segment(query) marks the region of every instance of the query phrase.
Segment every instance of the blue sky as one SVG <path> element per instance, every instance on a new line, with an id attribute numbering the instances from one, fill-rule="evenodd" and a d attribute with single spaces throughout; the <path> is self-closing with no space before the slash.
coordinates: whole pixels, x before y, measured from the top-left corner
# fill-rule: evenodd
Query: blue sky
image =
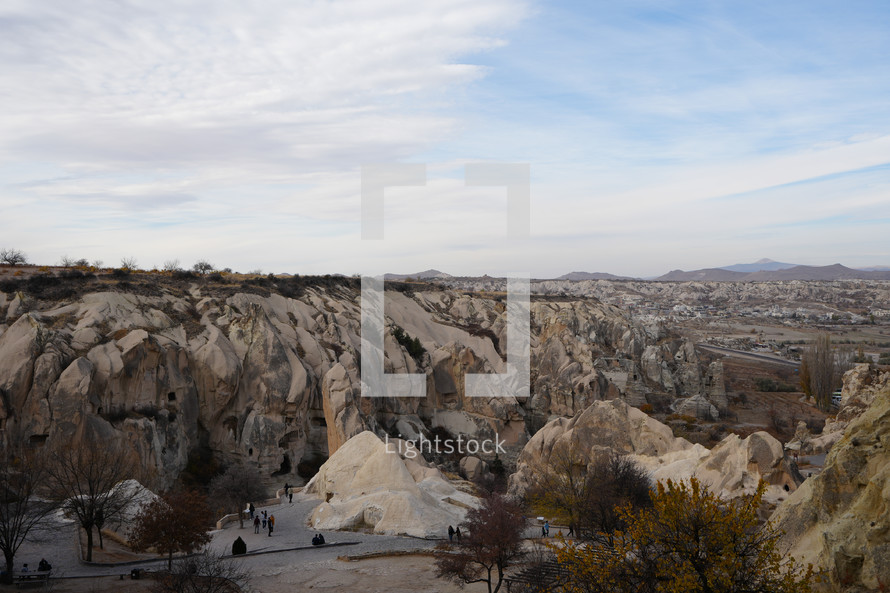
<path id="1" fill-rule="evenodd" d="M 883 2 L 512 2 L 501 0 L 330 2 L 269 2 L 260 9 L 241 2 L 218 3 L 199 1 L 150 3 L 6 2 L 0 8 L 0 246 L 21 248 L 37 263 L 54 263 L 64 254 L 117 264 L 121 257 L 134 256 L 144 268 L 175 259 L 188 266 L 200 257 L 240 271 L 373 273 L 437 268 L 459 275 L 527 271 L 540 278 L 580 270 L 642 275 L 752 261 L 764 257 L 805 264 L 890 265 L 890 6 Z M 532 176 L 531 238 L 520 242 L 505 240 L 505 189 L 464 186 L 465 162 L 529 162 Z M 360 240 L 360 166 L 379 162 L 427 163 L 427 185 L 386 190 L 386 241 Z"/>

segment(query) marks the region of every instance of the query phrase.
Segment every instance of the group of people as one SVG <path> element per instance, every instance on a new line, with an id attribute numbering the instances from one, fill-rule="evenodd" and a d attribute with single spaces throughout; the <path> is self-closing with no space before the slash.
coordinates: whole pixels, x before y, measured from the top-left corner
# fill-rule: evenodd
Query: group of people
<path id="1" fill-rule="evenodd" d="M 460 526 L 456 529 L 449 525 L 448 529 L 448 533 L 449 541 L 452 542 L 455 536 L 457 538 L 457 542 L 460 543 L 461 541 L 461 535 Z"/>
<path id="2" fill-rule="evenodd" d="M 290 504 L 293 504 L 293 488 L 287 483 L 285 483 L 284 488 L 284 493 L 288 498 Z"/>
<path id="3" fill-rule="evenodd" d="M 265 510 L 260 513 L 255 513 L 255 509 L 251 503 L 249 510 L 250 514 L 253 519 L 253 523 L 256 534 L 260 533 L 260 527 L 264 530 L 268 529 L 268 534 L 270 538 L 274 530 L 275 520 L 274 514 L 268 514 Z"/>
<path id="4" fill-rule="evenodd" d="M 323 545 L 326 543 L 323 535 L 319 533 L 317 533 L 312 539 L 312 545 L 315 546 L 319 545 Z"/>
<path id="5" fill-rule="evenodd" d="M 48 572 L 52 570 L 51 564 L 42 558 L 38 564 L 38 572 Z M 29 564 L 24 562 L 21 571 L 22 573 L 26 573 L 30 572 Z"/>

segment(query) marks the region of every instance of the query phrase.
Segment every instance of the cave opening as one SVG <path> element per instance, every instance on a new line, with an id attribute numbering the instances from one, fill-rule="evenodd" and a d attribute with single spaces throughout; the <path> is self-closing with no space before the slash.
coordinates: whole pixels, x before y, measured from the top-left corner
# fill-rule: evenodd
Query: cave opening
<path id="1" fill-rule="evenodd" d="M 288 454 L 285 453 L 279 469 L 278 471 L 272 473 L 272 477 L 283 475 L 290 474 L 292 469 L 291 462 Z"/>
<path id="2" fill-rule="evenodd" d="M 168 401 L 176 401 L 176 396 L 175 392 L 169 392 L 167 398 L 168 396 Z"/>

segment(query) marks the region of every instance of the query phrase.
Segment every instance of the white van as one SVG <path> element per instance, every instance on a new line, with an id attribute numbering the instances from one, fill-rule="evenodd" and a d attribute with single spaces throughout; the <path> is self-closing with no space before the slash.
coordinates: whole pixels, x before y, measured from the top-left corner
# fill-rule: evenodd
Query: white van
<path id="1" fill-rule="evenodd" d="M 836 408 L 840 406 L 842 398 L 842 390 L 838 390 L 832 393 L 831 400 L 831 405 Z"/>

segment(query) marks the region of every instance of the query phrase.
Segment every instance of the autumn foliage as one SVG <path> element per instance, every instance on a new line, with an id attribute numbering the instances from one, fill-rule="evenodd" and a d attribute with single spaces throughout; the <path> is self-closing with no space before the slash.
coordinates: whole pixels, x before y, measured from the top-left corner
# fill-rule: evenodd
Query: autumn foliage
<path id="1" fill-rule="evenodd" d="M 130 542 L 137 551 L 153 548 L 160 554 L 168 555 L 168 569 L 172 568 L 172 557 L 175 552 L 191 553 L 201 548 L 211 540 L 208 531 L 211 526 L 211 516 L 206 497 L 198 492 L 183 490 L 165 493 L 144 507 L 135 519 L 130 535 Z"/>
<path id="2" fill-rule="evenodd" d="M 523 548 L 523 534 L 527 526 L 527 520 L 520 504 L 498 493 L 491 493 L 484 496 L 479 507 L 468 511 L 465 522 L 460 525 L 464 535 L 456 546 L 446 546 L 437 552 L 437 575 L 462 584 L 487 583 L 489 593 L 497 593 L 502 585 L 505 569 L 519 562 L 525 555 Z"/>
<path id="3" fill-rule="evenodd" d="M 813 570 L 802 570 L 777 549 L 779 534 L 768 525 L 760 526 L 757 511 L 765 491 L 763 482 L 754 495 L 734 501 L 724 501 L 693 477 L 689 483 L 668 481 L 660 484 L 652 495 L 653 507 L 634 510 L 627 506 L 619 511 L 627 528 L 614 534 L 614 548 L 568 543 L 564 547 L 554 546 L 559 562 L 570 570 L 571 578 L 563 589 L 572 593 L 622 593 L 626 592 L 705 593 L 807 593 Z"/>

